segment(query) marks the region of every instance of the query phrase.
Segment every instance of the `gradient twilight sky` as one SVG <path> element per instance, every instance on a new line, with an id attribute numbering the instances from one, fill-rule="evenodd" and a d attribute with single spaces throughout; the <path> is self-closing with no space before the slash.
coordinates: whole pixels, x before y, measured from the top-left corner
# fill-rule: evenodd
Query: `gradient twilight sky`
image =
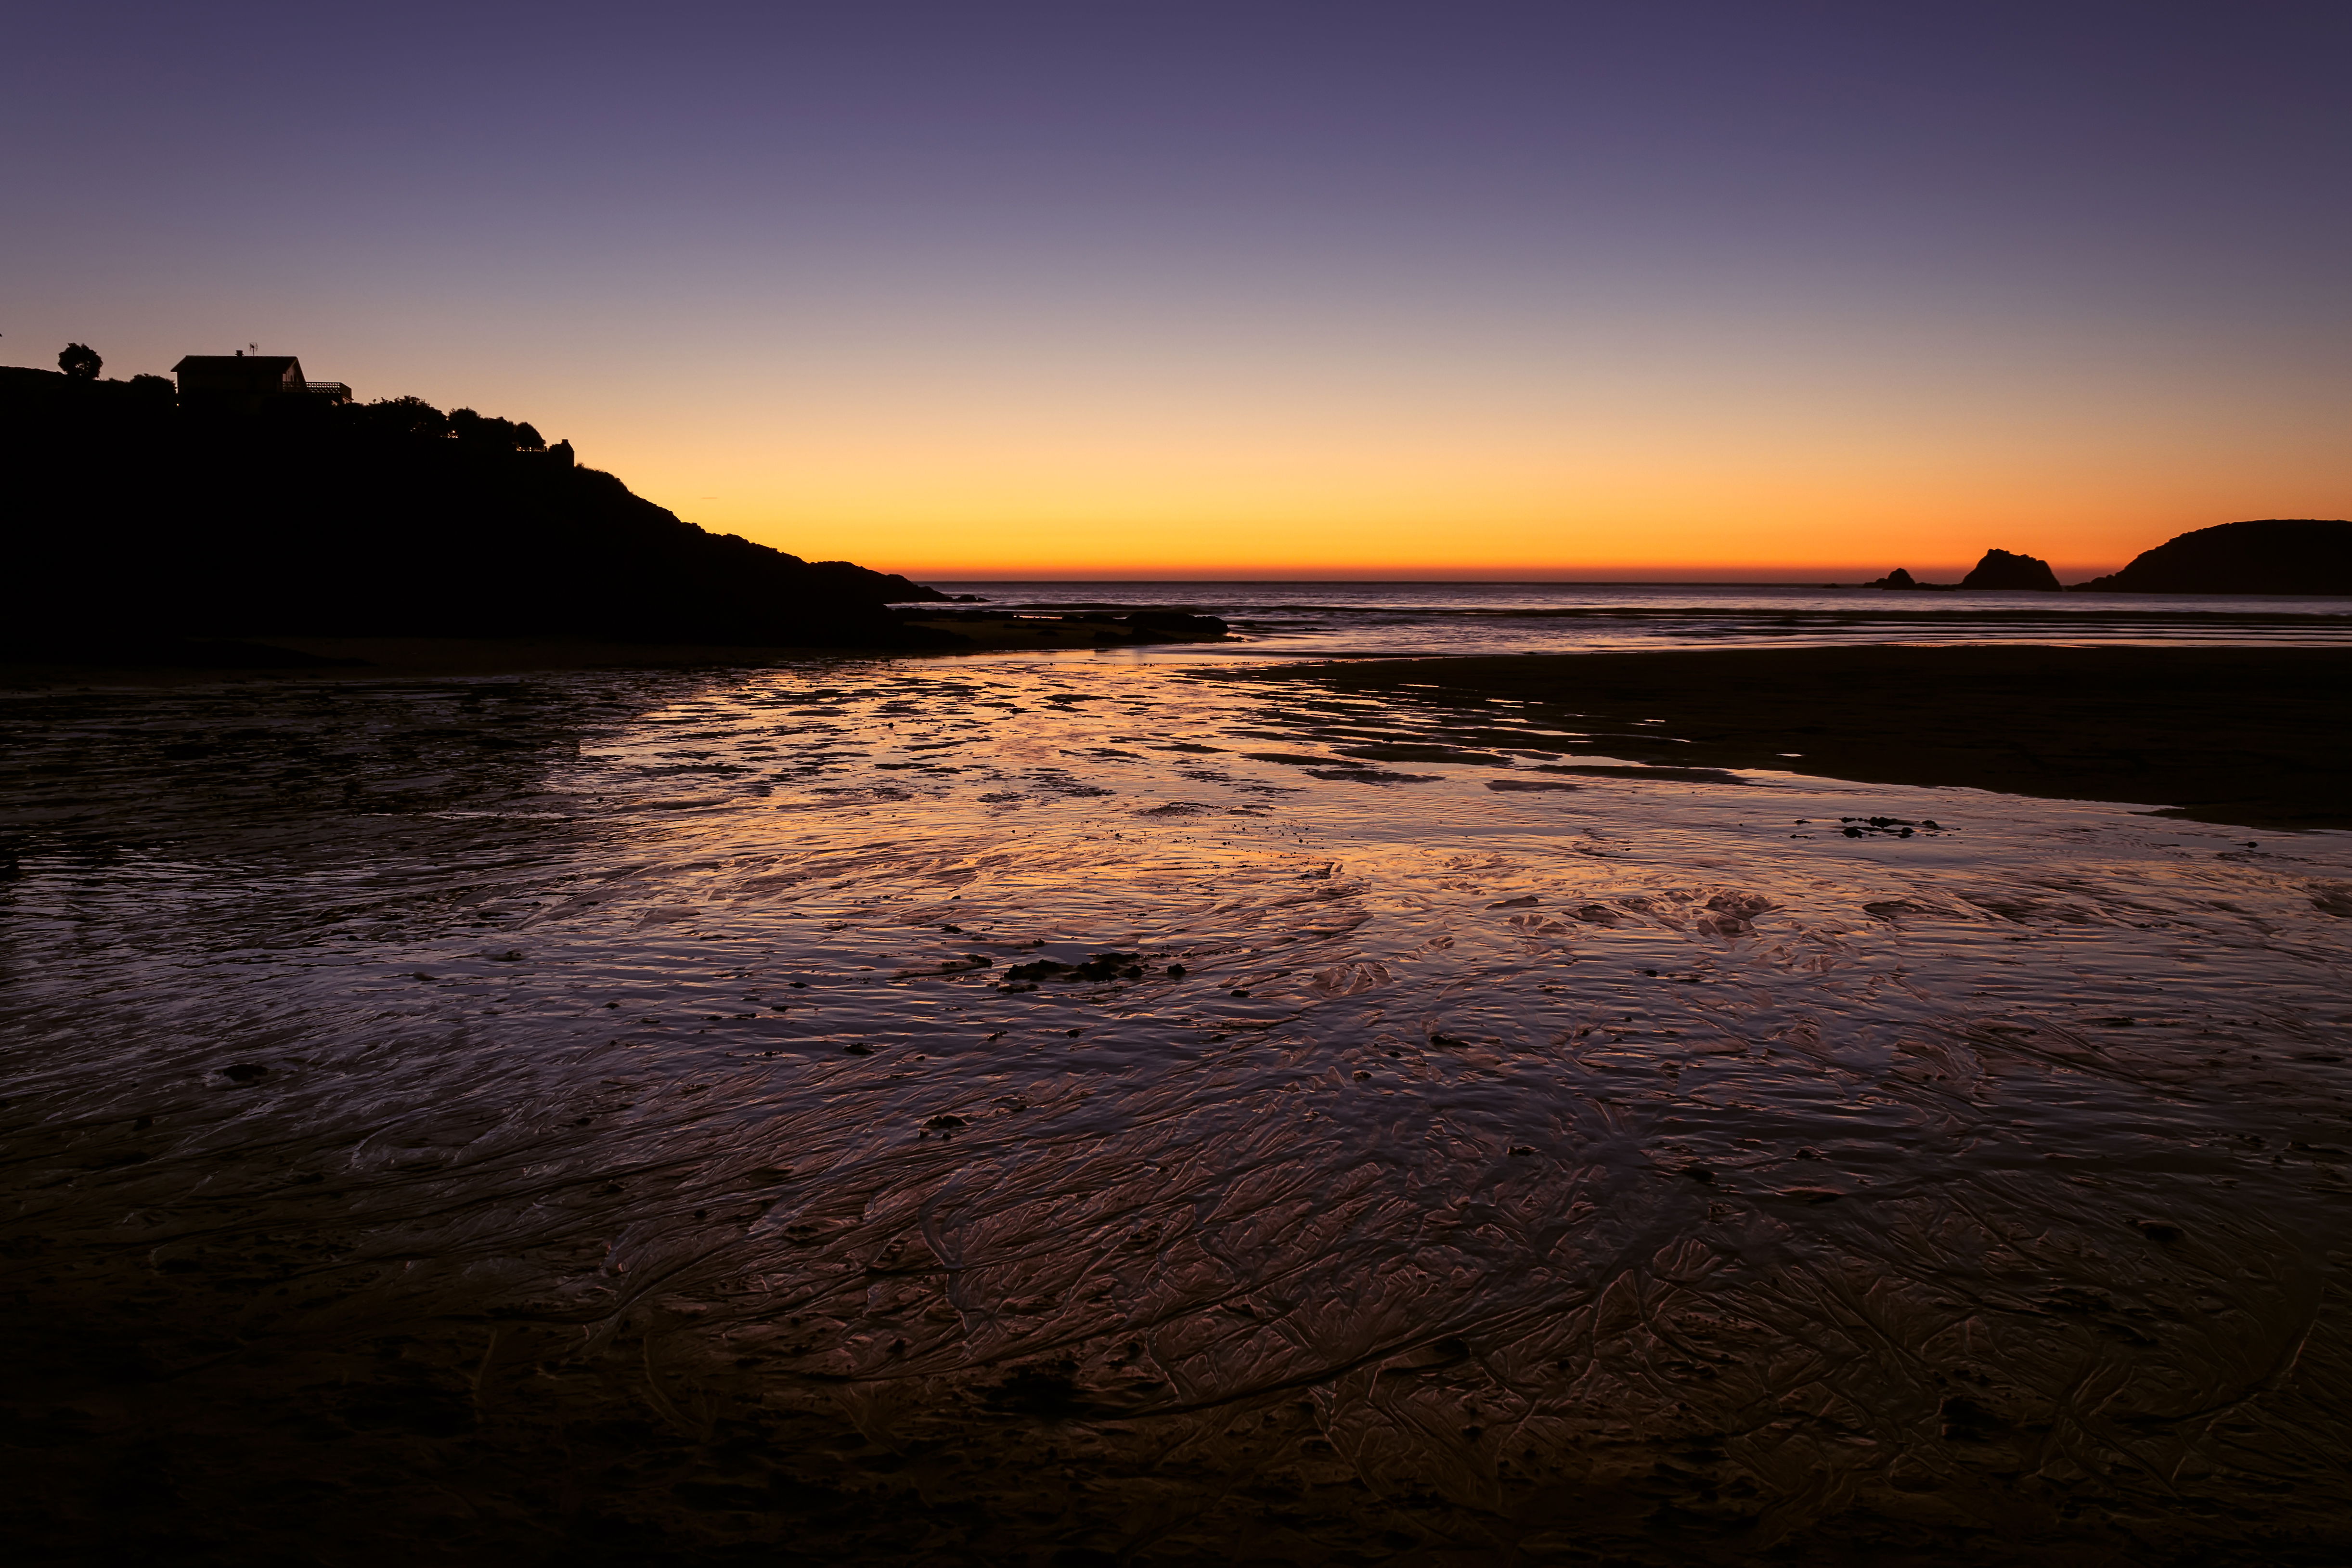
<path id="1" fill-rule="evenodd" d="M 687 519 L 794 551 L 928 575 L 1761 577 L 1959 569 L 1996 544 L 2086 575 L 2187 529 L 2243 517 L 2352 514 L 2352 5 L 2103 3 L 1439 3 L 527 5 L 17 4 L 0 50 L 0 362 L 47 365 L 68 339 L 93 343 L 118 376 L 256 342 L 359 390 L 529 419 Z"/>

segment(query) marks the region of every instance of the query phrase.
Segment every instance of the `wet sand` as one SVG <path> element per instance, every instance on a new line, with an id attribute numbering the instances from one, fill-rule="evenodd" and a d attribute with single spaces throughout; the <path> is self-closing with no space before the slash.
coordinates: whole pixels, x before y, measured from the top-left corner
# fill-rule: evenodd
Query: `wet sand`
<path id="1" fill-rule="evenodd" d="M 110 690 L 213 687 L 224 684 L 373 683 L 393 680 L 533 675 L 596 670 L 630 671 L 767 667 L 811 657 L 805 648 L 717 644 L 643 644 L 560 638 L 327 637 L 287 637 L 242 642 L 219 664 L 202 662 L 203 642 L 189 642 L 181 659 L 167 664 L 143 660 L 134 647 L 115 658 L 76 661 L 0 662 L 0 691 Z M 288 666 L 238 657 L 248 649 L 289 651 L 317 663 Z"/>
<path id="2" fill-rule="evenodd" d="M 2352 827 L 2352 649 L 2137 647 L 1884 646 L 1396 660 L 1256 672 L 1266 679 L 1306 679 L 1348 692 L 1377 692 L 1476 709 L 1493 699 L 1532 704 L 1587 737 L 1591 746 L 1644 763 L 1729 769 L 1768 769 L 1871 783 L 1965 786 L 2041 797 L 2144 802 L 2190 819 L 2268 827 Z"/>
<path id="3" fill-rule="evenodd" d="M 18 1560 L 279 1563 L 2318 1563 L 2352 1543 L 2352 1265 L 2342 1246 L 2352 1214 L 2352 837 L 2317 831 L 2279 840 L 2097 804 L 1622 761 L 1539 704 L 1458 701 L 1101 663 L 831 659 L 751 672 L 676 671 L 38 693 L 9 699 L 0 1045 L 0 1333 L 16 1352 L 0 1405 L 11 1477 L 0 1517 Z"/>
<path id="4" fill-rule="evenodd" d="M 566 672 L 765 668 L 824 656 L 805 647 L 734 644 L 632 643 L 549 637 L 493 638 L 284 637 L 214 645 L 192 640 L 176 647 L 171 663 L 144 658 L 135 645 L 109 659 L 11 661 L 0 648 L 0 691 L 192 688 L 231 682 L 313 683 L 557 674 Z M 909 650 L 898 656 L 950 657 L 969 652 L 1138 646 L 1133 627 L 1086 624 L 1076 617 L 992 616 L 966 611 L 951 616 L 908 616 L 908 625 L 922 633 L 945 633 L 962 639 L 959 647 Z M 1159 630 L 1139 639 L 1143 646 L 1219 640 L 1218 637 Z M 207 646 L 226 648 L 219 663 L 205 661 Z"/>

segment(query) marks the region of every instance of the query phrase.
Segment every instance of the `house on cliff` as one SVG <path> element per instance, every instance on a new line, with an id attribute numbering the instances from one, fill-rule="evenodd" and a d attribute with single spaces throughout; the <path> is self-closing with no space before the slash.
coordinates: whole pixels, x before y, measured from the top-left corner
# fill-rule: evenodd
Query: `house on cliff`
<path id="1" fill-rule="evenodd" d="M 349 402 L 352 389 L 343 383 L 306 380 L 297 356 L 264 356 L 240 352 L 231 355 L 186 355 L 173 367 L 182 403 L 207 403 L 254 409 L 269 398 L 287 395 L 321 396 L 336 402 Z"/>

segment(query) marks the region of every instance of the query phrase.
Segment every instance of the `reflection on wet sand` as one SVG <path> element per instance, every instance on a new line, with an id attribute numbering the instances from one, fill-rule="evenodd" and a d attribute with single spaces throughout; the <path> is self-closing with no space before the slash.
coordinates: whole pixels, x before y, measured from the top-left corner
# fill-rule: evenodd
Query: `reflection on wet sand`
<path id="1" fill-rule="evenodd" d="M 5 1127 L 11 1334 L 26 1371 L 6 1394 L 19 1539 L 244 1562 L 299 1557 L 377 1521 L 334 1562 L 503 1560 L 940 1562 L 2329 1561 L 2347 1538 L 2345 1285 L 2347 840 L 2163 822 L 2115 807 L 1738 772 L 1641 769 L 1497 701 L 1477 721 L 1380 695 L 1236 686 L 1171 671 L 1002 661 L 327 689 L 27 698 L 17 703 Z"/>

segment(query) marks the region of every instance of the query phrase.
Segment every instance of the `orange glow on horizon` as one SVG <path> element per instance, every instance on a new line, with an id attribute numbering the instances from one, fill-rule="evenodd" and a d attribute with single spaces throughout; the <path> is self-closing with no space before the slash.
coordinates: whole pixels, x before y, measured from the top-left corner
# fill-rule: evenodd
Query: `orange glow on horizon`
<path id="1" fill-rule="evenodd" d="M 1966 490 L 1919 476 L 1880 474 L 1878 485 L 1815 486 L 1783 473 L 1549 475 L 1468 462 L 1445 473 L 1397 474 L 1395 463 L 1367 460 L 1354 476 L 1254 476 L 1258 482 L 1123 483 L 1108 473 L 1057 488 L 1000 473 L 899 470 L 884 478 L 855 466 L 792 465 L 784 483 L 747 465 L 716 481 L 726 455 L 705 451 L 683 459 L 697 476 L 673 490 L 659 454 L 646 453 L 648 480 L 634 487 L 695 522 L 815 559 L 845 559 L 922 579 L 1674 581 L 1862 582 L 1901 565 L 1926 581 L 1957 581 L 1991 547 L 2042 557 L 2066 583 L 2104 574 L 2180 532 L 2247 517 L 2343 515 L 2347 509 L 2323 480 L 2262 488 L 2164 474 L 2154 483 L 2111 487 L 2053 474 L 1994 476 Z"/>
<path id="2" fill-rule="evenodd" d="M 2042 557 L 2068 583 L 2103 574 L 2182 531 L 2246 518 L 2352 513 L 2352 472 L 2315 405 L 2252 398 L 2222 414 L 2163 389 L 2137 404 L 2059 383 L 1993 396 L 1981 384 L 1796 388 L 1777 403 L 1749 385 L 1496 385 L 1449 405 L 1376 388 L 1306 387 L 1274 366 L 1236 368 L 1231 384 L 1111 387 L 1095 403 L 1049 378 L 990 386 L 941 380 L 831 387 L 828 400 L 744 383 L 670 404 L 656 387 L 626 411 L 597 406 L 558 421 L 593 461 L 689 521 L 815 559 L 843 559 L 920 578 L 1865 581 L 1901 565 L 1927 581 L 1956 581 L 1991 547 Z"/>
<path id="3" fill-rule="evenodd" d="M 816 560 L 846 560 L 923 580 L 1101 579 L 1868 581 L 1899 565 L 1926 581 L 1956 581 L 1990 547 L 2042 558 L 2068 583 L 2102 575 L 2181 532 L 2246 518 L 2352 516 L 2352 471 L 2337 363 L 2319 336 L 2285 347 L 2192 323 L 2033 314 L 1906 313 L 1885 302 L 1753 310 L 1628 290 L 1622 315 L 1559 306 L 1533 286 L 1460 310 L 1318 296 L 1159 313 L 1140 299 L 1087 307 L 1025 283 L 976 310 L 965 298 L 845 293 L 824 319 L 756 313 L 690 345 L 653 331 L 591 342 L 568 316 L 444 323 L 437 339 L 393 321 L 362 331 L 341 316 L 288 331 L 306 359 L 373 397 L 405 394 L 523 419 L 683 519 Z M 168 366 L 186 337 L 178 326 L 109 358 L 126 372 Z"/>

